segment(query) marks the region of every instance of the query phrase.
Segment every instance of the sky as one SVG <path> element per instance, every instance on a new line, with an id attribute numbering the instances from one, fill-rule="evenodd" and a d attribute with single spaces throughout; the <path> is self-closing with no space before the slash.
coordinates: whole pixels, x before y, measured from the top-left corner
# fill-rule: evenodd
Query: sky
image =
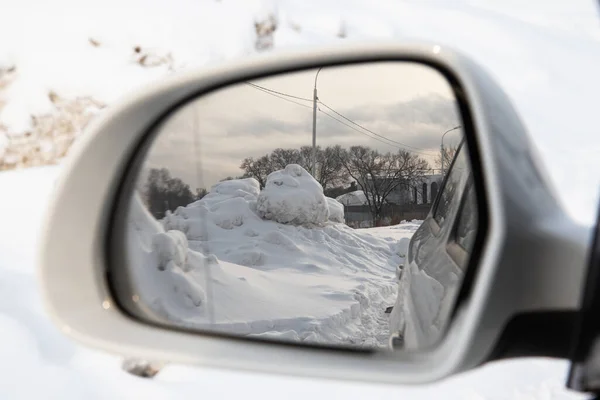
<path id="1" fill-rule="evenodd" d="M 182 179 L 193 188 L 199 187 L 208 188 L 223 178 L 242 175 L 240 164 L 245 157 L 259 157 L 277 148 L 297 148 L 312 145 L 312 97 L 317 68 L 252 81 L 251 84 L 242 83 L 221 89 L 192 101 L 170 115 L 161 126 L 146 158 L 146 168 L 165 167 L 171 171 L 171 175 Z M 378 62 L 324 68 L 318 73 L 317 86 L 319 102 L 317 116 L 317 146 L 339 145 L 346 148 L 355 145 L 369 146 L 384 152 L 406 149 L 423 157 L 436 169 L 434 159 L 439 153 L 442 132 L 462 124 L 452 90 L 445 78 L 433 68 L 416 63 L 404 62 Z M 462 136 L 462 130 L 458 129 L 446 135 L 445 146 L 456 145 Z"/>

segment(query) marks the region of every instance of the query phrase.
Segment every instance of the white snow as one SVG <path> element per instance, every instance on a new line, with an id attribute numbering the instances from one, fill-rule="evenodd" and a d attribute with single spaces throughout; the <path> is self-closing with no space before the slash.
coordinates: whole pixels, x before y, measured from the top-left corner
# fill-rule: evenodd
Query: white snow
<path id="1" fill-rule="evenodd" d="M 127 240 L 134 241 L 132 245 L 136 247 L 139 251 L 127 253 L 128 263 L 140 267 L 132 269 L 135 279 L 143 289 L 136 292 L 143 302 L 150 304 L 162 314 L 168 316 L 175 312 L 179 315 L 186 313 L 193 313 L 196 306 L 203 304 L 206 298 L 202 287 L 186 279 L 184 275 L 189 268 L 190 258 L 188 254 L 188 242 L 184 233 L 178 230 L 171 230 L 165 231 L 162 227 L 147 211 L 142 205 L 138 197 L 134 197 L 129 217 L 130 227 Z"/>
<path id="2" fill-rule="evenodd" d="M 344 211 L 344 205 L 339 202 L 335 199 L 327 197 L 326 199 L 328 207 L 329 213 L 329 221 L 343 223 L 345 222 Z"/>
<path id="3" fill-rule="evenodd" d="M 286 224 L 299 225 L 323 225 L 329 218 L 329 204 L 324 196 L 322 187 L 302 166 L 295 164 L 290 164 L 283 170 L 275 171 L 269 174 L 265 187 L 258 197 L 256 208 L 260 217 Z"/>
<path id="4" fill-rule="evenodd" d="M 16 66 L 17 76 L 10 88 L 0 90 L 0 122 L 13 134 L 29 129 L 32 115 L 55 111 L 47 96 L 51 90 L 66 98 L 89 96 L 108 104 L 138 87 L 179 69 L 212 63 L 254 52 L 254 22 L 265 20 L 270 13 L 277 17 L 277 29 L 271 39 L 276 49 L 338 41 L 337 35 L 344 32 L 346 40 L 415 37 L 455 46 L 478 62 L 495 77 L 511 99 L 541 152 L 542 159 L 571 214 L 590 225 L 597 211 L 600 162 L 595 108 L 600 81 L 595 77 L 600 55 L 597 50 L 600 41 L 597 2 L 585 0 L 567 2 L 517 1 L 396 2 L 356 0 L 341 8 L 338 0 L 272 2 L 267 0 L 178 1 L 108 0 L 100 2 L 23 0 L 2 5 L 0 20 L 0 70 Z M 262 375 L 169 365 L 154 381 L 141 380 L 121 372 L 118 358 L 76 345 L 57 331 L 45 315 L 34 275 L 34 257 L 39 231 L 39 223 L 57 171 L 54 167 L 0 174 L 2 221 L 0 225 L 0 337 L 0 398 L 94 399 L 135 398 L 154 399 L 199 397 L 210 398 L 252 397 L 257 398 L 335 398 L 354 399 L 377 398 L 516 399 L 533 398 L 548 399 L 585 398 L 563 390 L 567 363 L 540 359 L 507 361 L 490 365 L 445 381 L 422 387 L 368 385 Z M 278 334 L 294 338 L 288 330 Z M 101 44 L 92 46 L 90 38 Z"/>
<path id="5" fill-rule="evenodd" d="M 16 78 L 11 86 L 0 94 L 8 103 L 0 112 L 0 121 L 11 133 L 21 133 L 31 128 L 31 114 L 53 113 L 53 106 L 47 94 L 52 90 L 63 97 L 90 96 L 99 101 L 110 104 L 123 95 L 158 79 L 175 70 L 201 65 L 254 52 L 254 21 L 264 19 L 272 7 L 268 1 L 250 0 L 217 2 L 188 0 L 158 1 L 130 0 L 126 1 L 108 0 L 99 3 L 71 0 L 48 3 L 32 0 L 25 0 L 2 6 L 0 28 L 0 68 L 16 67 Z"/>
<path id="6" fill-rule="evenodd" d="M 393 253 L 404 259 L 407 255 L 409 243 L 413 233 L 416 231 L 423 221 L 417 220 L 413 220 L 409 222 L 403 220 L 399 225 L 392 226 L 369 228 L 368 231 L 370 235 L 381 238 L 389 242 L 392 249 Z M 400 273 L 403 265 L 399 265 L 396 269 L 396 279 L 400 279 Z"/>
<path id="7" fill-rule="evenodd" d="M 399 253 L 397 238 L 411 236 L 398 228 L 386 237 L 379 238 L 364 230 L 354 230 L 343 224 L 343 207 L 333 199 L 325 200 L 321 186 L 299 165 L 290 165 L 269 175 L 265 188 L 260 193 L 255 179 L 230 180 L 219 183 L 202 199 L 166 215 L 160 226 L 149 213 L 138 196 L 132 197 L 127 246 L 129 265 L 134 269 L 137 291 L 143 301 L 160 314 L 181 325 L 244 335 L 267 335 L 292 340 L 385 347 L 388 340 L 388 322 L 383 310 L 395 302 L 396 286 L 393 275 L 404 259 Z M 335 210 L 334 221 L 328 221 L 328 204 Z"/>

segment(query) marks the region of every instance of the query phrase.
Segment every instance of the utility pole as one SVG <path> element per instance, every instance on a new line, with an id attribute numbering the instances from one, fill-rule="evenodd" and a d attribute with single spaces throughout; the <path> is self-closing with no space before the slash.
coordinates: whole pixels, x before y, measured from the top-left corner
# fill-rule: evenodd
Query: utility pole
<path id="1" fill-rule="evenodd" d="M 443 140 L 443 136 L 442 138 L 440 150 L 441 158 L 441 172 L 442 178 L 444 175 L 444 151 Z"/>
<path id="2" fill-rule="evenodd" d="M 316 124 L 317 102 L 318 98 L 317 93 L 317 81 L 318 75 L 322 67 L 318 69 L 316 74 L 315 79 L 313 94 L 313 120 L 312 143 L 312 161 L 311 172 L 314 178 L 316 172 Z"/>
<path id="3" fill-rule="evenodd" d="M 450 132 L 455 130 L 461 128 L 461 126 L 457 126 L 455 127 L 450 129 L 444 132 L 441 139 L 441 148 L 440 146 L 441 152 L 441 172 L 442 178 L 444 175 L 444 159 L 445 157 L 443 140 L 445 135 Z"/>

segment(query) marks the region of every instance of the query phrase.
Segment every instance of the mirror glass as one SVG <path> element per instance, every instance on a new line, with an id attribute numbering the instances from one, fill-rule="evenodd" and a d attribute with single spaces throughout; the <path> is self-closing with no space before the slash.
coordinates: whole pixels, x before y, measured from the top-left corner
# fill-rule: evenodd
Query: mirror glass
<path id="1" fill-rule="evenodd" d="M 199 96 L 167 116 L 155 129 L 131 174 L 119 242 L 121 264 L 111 274 L 121 304 L 139 318 L 196 331 L 306 344 L 384 349 L 421 349 L 436 343 L 445 332 L 475 241 L 478 224 L 478 209 L 458 103 L 446 78 L 433 67 L 413 62 L 376 62 L 318 68 L 245 81 Z"/>

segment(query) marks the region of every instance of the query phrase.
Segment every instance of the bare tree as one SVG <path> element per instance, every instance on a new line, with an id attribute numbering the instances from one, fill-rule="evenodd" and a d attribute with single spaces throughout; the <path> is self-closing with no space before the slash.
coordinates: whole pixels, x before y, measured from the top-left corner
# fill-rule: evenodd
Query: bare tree
<path id="1" fill-rule="evenodd" d="M 198 199 L 192 192 L 189 185 L 183 182 L 180 178 L 172 177 L 168 169 L 164 168 L 159 169 L 154 168 L 149 171 L 147 182 L 144 189 L 145 195 L 145 200 L 151 213 L 155 218 L 159 219 L 163 218 L 167 210 L 173 211 L 180 206 L 185 206 Z M 201 194 L 198 191 L 196 195 Z"/>
<path id="2" fill-rule="evenodd" d="M 316 147 L 316 169 L 314 177 L 322 186 L 324 190 L 332 187 L 344 185 L 348 183 L 350 179 L 349 175 L 344 167 L 341 163 L 338 157 L 334 156 L 340 151 L 341 147 L 338 145 L 334 146 L 327 146 L 324 150 L 319 146 Z M 300 150 L 302 161 L 301 166 L 310 171 L 311 168 L 312 146 L 303 146 Z"/>
<path id="3" fill-rule="evenodd" d="M 271 172 L 274 171 L 284 169 L 287 165 L 292 164 L 297 164 L 302 166 L 306 169 L 307 164 L 305 162 L 301 153 L 298 149 L 288 149 L 278 148 L 273 151 L 268 155 Z"/>
<path id="4" fill-rule="evenodd" d="M 196 191 L 195 200 L 200 200 L 205 197 L 208 193 L 208 190 L 204 188 L 196 188 Z"/>
<path id="5" fill-rule="evenodd" d="M 435 160 L 435 164 L 437 168 L 442 169 L 442 158 L 443 160 L 444 173 L 448 171 L 450 165 L 456 154 L 458 147 L 456 146 L 449 146 L 443 148 L 443 155 L 441 149 Z"/>
<path id="6" fill-rule="evenodd" d="M 348 150 L 337 147 L 335 153 L 336 157 L 351 178 L 355 180 L 358 186 L 364 192 L 369 209 L 375 222 L 379 221 L 382 217 L 384 207 L 390 194 L 400 187 L 409 192 L 411 188 L 416 187 L 424 181 L 424 174 L 429 168 L 428 162 L 415 154 L 401 149 L 396 153 L 381 153 L 376 150 L 363 146 L 352 146 Z"/>
<path id="7" fill-rule="evenodd" d="M 274 171 L 283 169 L 290 164 L 299 164 L 306 168 L 299 150 L 295 149 L 288 149 L 278 148 L 273 151 L 256 159 L 249 157 L 243 160 L 240 167 L 244 172 L 242 177 L 246 178 L 251 177 L 257 179 L 261 188 L 265 187 L 268 175 Z"/>
<path id="8" fill-rule="evenodd" d="M 283 169 L 290 164 L 298 164 L 308 171 L 311 172 L 312 156 L 312 146 L 304 146 L 299 149 L 286 149 L 280 148 L 276 149 L 270 153 L 255 159 L 251 157 L 244 159 L 240 167 L 244 172 L 244 177 L 253 177 L 258 180 L 261 188 L 265 186 L 267 177 L 271 172 Z M 324 150 L 317 146 L 316 150 L 317 156 L 316 168 L 317 170 L 314 177 L 325 189 L 332 186 L 341 185 L 349 181 L 349 177 L 346 171 L 334 155 L 337 150 L 333 147 L 328 147 Z"/>
<path id="9" fill-rule="evenodd" d="M 257 159 L 255 159 L 252 157 L 245 158 L 241 163 L 240 167 L 244 172 L 243 177 L 247 178 L 251 177 L 256 179 L 259 182 L 260 188 L 264 188 L 266 184 L 266 180 L 268 175 L 272 171 L 269 164 L 270 164 L 268 154 Z"/>

